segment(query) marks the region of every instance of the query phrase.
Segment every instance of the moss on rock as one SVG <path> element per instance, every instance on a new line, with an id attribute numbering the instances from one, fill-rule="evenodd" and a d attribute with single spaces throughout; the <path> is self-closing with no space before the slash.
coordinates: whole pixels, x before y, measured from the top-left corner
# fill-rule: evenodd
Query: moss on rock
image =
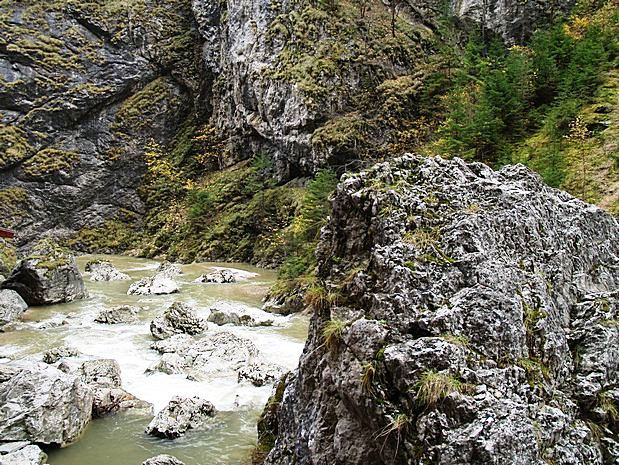
<path id="1" fill-rule="evenodd" d="M 39 177 L 63 170 L 69 170 L 79 163 L 80 159 L 80 155 L 76 152 L 63 150 L 54 148 L 47 148 L 37 152 L 34 156 L 23 163 L 22 167 L 25 173 L 33 177 Z"/>

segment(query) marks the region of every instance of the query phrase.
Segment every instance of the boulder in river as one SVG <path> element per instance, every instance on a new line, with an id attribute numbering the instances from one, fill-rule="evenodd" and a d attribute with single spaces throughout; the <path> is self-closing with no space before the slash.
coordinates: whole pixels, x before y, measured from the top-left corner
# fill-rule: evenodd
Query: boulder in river
<path id="1" fill-rule="evenodd" d="M 179 292 L 179 288 L 176 282 L 169 277 L 162 274 L 156 274 L 155 276 L 145 277 L 131 284 L 127 293 L 129 295 L 158 295 L 171 294 Z"/>
<path id="2" fill-rule="evenodd" d="M 90 281 L 98 282 L 101 281 L 114 281 L 127 280 L 131 279 L 128 275 L 118 270 L 111 262 L 104 260 L 93 260 L 88 262 L 85 268 L 85 271 L 90 273 Z"/>
<path id="3" fill-rule="evenodd" d="M 86 298 L 87 294 L 82 277 L 76 264 L 75 257 L 65 250 L 48 241 L 43 241 L 37 245 L 32 254 L 19 263 L 8 278 L 1 284 L 2 288 L 16 290 L 28 305 L 44 305 L 68 302 L 78 299 Z"/>
<path id="4" fill-rule="evenodd" d="M 158 273 L 171 278 L 183 274 L 182 269 L 180 264 L 172 263 L 168 261 L 164 261 L 158 266 L 157 271 Z"/>
<path id="5" fill-rule="evenodd" d="M 176 458 L 169 455 L 163 454 L 148 459 L 141 464 L 144 465 L 186 465 Z"/>
<path id="6" fill-rule="evenodd" d="M 121 305 L 100 311 L 95 318 L 95 322 L 106 324 L 120 324 L 133 323 L 138 321 L 138 315 L 140 308 L 135 306 Z"/>
<path id="7" fill-rule="evenodd" d="M 229 324 L 237 326 L 272 326 L 274 322 L 274 315 L 268 313 L 261 310 L 238 304 L 232 304 L 224 302 L 217 302 L 211 310 L 207 320 L 218 325 L 222 325 Z"/>
<path id="8" fill-rule="evenodd" d="M 235 283 L 237 279 L 234 273 L 226 269 L 222 269 L 208 274 L 203 274 L 193 281 L 196 283 L 213 283 L 218 284 Z"/>
<path id="9" fill-rule="evenodd" d="M 0 289 L 0 327 L 1 327 L 11 322 L 16 320 L 27 310 L 28 306 L 26 303 L 16 291 L 8 289 Z"/>
<path id="10" fill-rule="evenodd" d="M 132 408 L 137 408 L 151 410 L 152 406 L 148 403 L 140 400 L 122 388 L 121 373 L 120 367 L 116 361 L 111 359 L 100 359 L 96 360 L 90 360 L 83 363 L 79 370 L 81 378 L 93 391 L 94 395 L 92 411 L 94 417 L 99 417 L 120 410 Z"/>
<path id="11" fill-rule="evenodd" d="M 38 446 L 22 441 L 17 442 L 7 443 L 0 445 L 0 465 L 43 465 L 47 460 L 47 455 Z"/>
<path id="12" fill-rule="evenodd" d="M 165 408 L 159 412 L 146 428 L 146 432 L 151 435 L 164 438 L 173 439 L 182 436 L 187 430 L 201 428 L 206 426 L 209 419 L 216 415 L 216 408 L 209 402 L 198 397 L 187 398 L 174 396 Z"/>
<path id="13" fill-rule="evenodd" d="M 43 363 L 22 361 L 0 364 L 0 438 L 7 441 L 28 441 L 43 444 L 54 444 L 64 446 L 74 441 L 80 436 L 90 419 L 92 414 L 93 392 L 76 374 L 63 372 L 52 366 Z"/>
<path id="14" fill-rule="evenodd" d="M 44 363 L 49 364 L 53 364 L 65 358 L 73 357 L 77 357 L 81 355 L 79 351 L 73 347 L 65 346 L 59 346 L 51 349 L 43 353 L 42 359 Z"/>
<path id="15" fill-rule="evenodd" d="M 163 314 L 152 321 L 150 326 L 151 334 L 157 339 L 165 339 L 177 334 L 185 333 L 191 335 L 199 334 L 205 331 L 208 327 L 205 320 L 197 316 L 196 310 L 190 305 L 182 302 L 177 301 L 172 304 Z"/>
<path id="16" fill-rule="evenodd" d="M 163 354 L 161 360 L 148 369 L 149 372 L 158 371 L 171 374 L 186 373 L 188 379 L 197 380 L 215 376 L 227 376 L 234 377 L 240 382 L 247 380 L 256 386 L 270 383 L 281 375 L 282 368 L 265 361 L 256 347 L 249 339 L 243 338 L 228 332 L 221 332 L 213 334 L 208 333 L 199 339 L 193 340 L 185 335 L 177 335 L 165 340 L 154 343 L 152 347 Z"/>

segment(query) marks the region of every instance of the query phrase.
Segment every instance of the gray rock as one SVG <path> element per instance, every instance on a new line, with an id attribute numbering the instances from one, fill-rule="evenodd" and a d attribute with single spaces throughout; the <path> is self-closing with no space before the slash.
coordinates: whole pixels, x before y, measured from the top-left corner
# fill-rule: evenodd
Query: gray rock
<path id="1" fill-rule="evenodd" d="M 8 278 L 1 284 L 2 288 L 15 290 L 28 305 L 44 305 L 68 302 L 78 299 L 82 299 L 88 296 L 82 277 L 77 267 L 75 258 L 66 251 L 45 240 L 35 248 L 34 254 L 26 258 L 19 263 Z"/>
<path id="2" fill-rule="evenodd" d="M 234 283 L 236 282 L 236 276 L 231 272 L 227 270 L 219 270 L 212 273 L 204 274 L 200 276 L 193 281 L 196 283 L 213 283 L 217 284 Z"/>
<path id="3" fill-rule="evenodd" d="M 157 339 L 165 339 L 177 334 L 185 333 L 191 335 L 200 334 L 207 330 L 208 326 L 205 320 L 197 316 L 196 310 L 188 304 L 181 302 L 174 302 L 163 314 L 152 321 L 150 327 L 151 334 Z"/>
<path id="4" fill-rule="evenodd" d="M 223 302 L 218 302 L 215 307 L 210 309 L 210 313 L 207 320 L 218 325 L 224 325 L 229 324 L 237 326 L 272 326 L 274 322 L 274 317 L 266 312 L 241 305 L 231 304 Z"/>
<path id="5" fill-rule="evenodd" d="M 190 346 L 192 346 L 194 342 L 194 338 L 187 334 L 177 334 L 162 340 L 155 341 L 150 347 L 162 354 L 175 352 L 182 353 L 186 352 Z"/>
<path id="6" fill-rule="evenodd" d="M 144 465 L 184 465 L 184 463 L 172 456 L 163 454 L 148 459 L 141 464 Z"/>
<path id="7" fill-rule="evenodd" d="M 409 463 L 542 465 L 548 463 L 579 465 L 615 463 L 619 458 L 614 447 L 619 374 L 619 272 L 619 224 L 604 211 L 544 185 L 540 178 L 521 165 L 504 167 L 499 173 L 481 164 L 408 155 L 343 178 L 334 194 L 329 222 L 323 229 L 317 251 L 319 279 L 343 296 L 336 304 L 314 310 L 308 340 L 296 373 L 288 377 L 270 432 L 278 437 L 265 463 L 271 465 L 334 463 L 344 465 Z"/>
<path id="8" fill-rule="evenodd" d="M 94 396 L 92 410 L 93 416 L 98 417 L 121 410 L 133 408 L 152 410 L 152 405 L 146 402 L 140 400 L 122 388 L 121 374 L 120 367 L 116 361 L 111 359 L 101 359 L 99 360 L 92 360 L 84 362 L 79 369 L 81 379 L 92 389 Z"/>
<path id="9" fill-rule="evenodd" d="M 0 327 L 16 320 L 27 310 L 28 306 L 17 292 L 9 289 L 0 289 Z"/>
<path id="10" fill-rule="evenodd" d="M 181 275 L 183 272 L 180 264 L 177 264 L 165 261 L 159 265 L 157 269 L 158 274 L 162 274 L 163 275 L 171 278 L 178 275 Z"/>
<path id="11" fill-rule="evenodd" d="M 37 446 L 28 444 L 23 447 L 16 450 L 5 455 L 0 455 L 0 465 L 43 465 L 47 460 L 47 455 Z"/>
<path id="12" fill-rule="evenodd" d="M 8 442 L 4 443 L 0 442 L 0 456 L 12 453 L 24 448 L 31 444 L 27 441 L 15 441 L 13 442 Z"/>
<path id="13" fill-rule="evenodd" d="M 120 272 L 110 261 L 95 260 L 87 263 L 85 271 L 90 273 L 90 281 L 114 281 L 127 280 L 132 279 L 127 274 Z"/>
<path id="14" fill-rule="evenodd" d="M 28 441 L 43 444 L 66 445 L 76 440 L 81 434 L 91 418 L 93 399 L 93 392 L 77 375 L 64 373 L 50 365 L 30 362 L 12 362 L 0 365 L 0 437 L 7 441 Z"/>
<path id="15" fill-rule="evenodd" d="M 51 349 L 43 353 L 42 359 L 44 363 L 49 364 L 54 364 L 62 359 L 72 357 L 77 357 L 81 355 L 79 351 L 73 347 L 65 346 L 59 346 Z"/>
<path id="16" fill-rule="evenodd" d="M 199 380 L 207 378 L 233 376 L 240 382 L 247 381 L 257 386 L 269 384 L 281 376 L 283 368 L 264 361 L 256 346 L 248 339 L 242 338 L 227 332 L 221 332 L 213 334 L 208 333 L 198 340 L 193 340 L 189 337 L 184 335 L 176 335 L 153 344 L 153 348 L 163 354 L 161 359 L 148 369 L 149 372 L 158 371 L 170 374 L 185 373 L 188 379 Z"/>
<path id="17" fill-rule="evenodd" d="M 146 432 L 151 435 L 166 438 L 172 439 L 180 437 L 188 430 L 202 428 L 206 426 L 209 419 L 216 415 L 216 411 L 213 405 L 209 402 L 198 397 L 186 398 L 175 396 L 170 401 L 166 407 L 156 415 L 146 428 Z"/>
<path id="18" fill-rule="evenodd" d="M 95 318 L 95 321 L 104 324 L 120 324 L 133 323 L 138 321 L 138 314 L 141 308 L 127 305 L 121 305 L 101 311 Z"/>
<path id="19" fill-rule="evenodd" d="M 156 276 L 142 278 L 138 281 L 131 284 L 127 293 L 129 295 L 148 295 L 155 294 L 153 295 L 171 294 L 179 292 L 179 288 L 176 282 L 167 276 L 158 273 Z"/>

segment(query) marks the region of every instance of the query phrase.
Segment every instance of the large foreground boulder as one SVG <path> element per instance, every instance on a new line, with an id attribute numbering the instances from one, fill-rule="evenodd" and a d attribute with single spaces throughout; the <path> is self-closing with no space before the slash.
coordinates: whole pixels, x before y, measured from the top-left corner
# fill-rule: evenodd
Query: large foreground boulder
<path id="1" fill-rule="evenodd" d="M 163 274 L 156 274 L 158 275 L 143 278 L 131 284 L 127 293 L 129 295 L 160 295 L 171 294 L 179 292 L 179 288 L 176 282 L 168 276 Z"/>
<path id="2" fill-rule="evenodd" d="M 307 344 L 297 372 L 288 378 L 271 432 L 263 432 L 263 439 L 277 433 L 275 445 L 266 459 L 266 464 L 388 465 L 392 464 L 485 465 L 598 465 L 619 463 L 618 424 L 619 392 L 619 224 L 602 210 L 544 185 L 540 177 L 521 166 L 507 166 L 497 173 L 481 163 L 468 165 L 462 161 L 406 156 L 341 180 L 332 201 L 333 210 L 318 247 L 319 275 L 325 298 L 316 299 Z"/>
<path id="3" fill-rule="evenodd" d="M 82 277 L 76 264 L 75 257 L 65 250 L 47 241 L 45 241 L 37 245 L 32 254 L 19 263 L 8 278 L 1 284 L 2 288 L 15 290 L 28 305 L 44 305 L 68 302 L 78 299 L 86 298 L 87 294 Z"/>
<path id="4" fill-rule="evenodd" d="M 67 445 L 77 439 L 83 431 L 91 417 L 93 394 L 90 388 L 75 374 L 65 373 L 52 366 L 35 362 L 12 362 L 0 365 L 0 439 L 9 441 L 28 441 L 43 444 Z"/>
<path id="5" fill-rule="evenodd" d="M 6 289 L 0 289 L 0 327 L 1 327 L 11 322 L 16 320 L 27 310 L 28 306 L 18 293 L 12 290 Z"/>
<path id="6" fill-rule="evenodd" d="M 127 280 L 131 279 L 128 275 L 119 271 L 111 262 L 103 260 L 94 260 L 87 263 L 85 271 L 90 273 L 90 281 L 98 282 L 101 281 L 114 281 Z"/>
<path id="7" fill-rule="evenodd" d="M 143 462 L 142 465 L 183 465 L 185 464 L 173 456 L 162 454 L 157 456 L 150 458 Z"/>
<path id="8" fill-rule="evenodd" d="M 174 396 L 165 408 L 159 412 L 146 428 L 146 432 L 151 435 L 165 438 L 172 439 L 182 436 L 187 430 L 201 428 L 206 426 L 209 419 L 216 415 L 215 407 L 209 402 L 198 397 L 186 398 Z"/>
<path id="9" fill-rule="evenodd" d="M 191 335 L 199 334 L 205 331 L 208 326 L 206 322 L 202 318 L 198 317 L 195 308 L 188 304 L 181 302 L 174 302 L 163 314 L 152 321 L 150 327 L 151 334 L 157 339 L 164 339 L 174 335 L 183 333 Z"/>

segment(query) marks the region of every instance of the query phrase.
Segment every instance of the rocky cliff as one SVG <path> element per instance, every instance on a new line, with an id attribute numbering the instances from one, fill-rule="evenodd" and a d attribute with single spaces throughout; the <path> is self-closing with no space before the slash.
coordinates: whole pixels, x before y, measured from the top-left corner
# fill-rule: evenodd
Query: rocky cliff
<path id="1" fill-rule="evenodd" d="M 615 464 L 619 459 L 618 425 L 619 382 L 619 224 L 604 211 L 544 185 L 539 177 L 522 166 L 509 166 L 496 173 L 485 165 L 408 155 L 343 178 L 332 200 L 333 211 L 318 248 L 319 274 L 325 289 L 308 297 L 314 306 L 309 338 L 297 371 L 286 382 L 284 393 L 270 403 L 262 439 L 279 432 L 265 464 L 510 464 L 535 465 Z"/>
<path id="2" fill-rule="evenodd" d="M 436 47 L 438 17 L 453 16 L 472 19 L 512 41 L 527 34 L 552 11 L 569 8 L 569 1 L 550 7 L 543 2 L 513 3 L 454 2 L 446 12 L 441 2 L 375 1 L 364 2 L 348 1 L 320 2 L 300 0 L 269 1 L 143 0 L 95 2 L 68 0 L 49 0 L 1 3 L 0 13 L 0 220 L 19 229 L 21 244 L 28 243 L 43 232 L 68 237 L 79 231 L 102 227 L 112 219 L 125 223 L 139 221 L 149 206 L 148 195 L 137 191 L 152 162 L 145 153 L 159 153 L 189 180 L 261 153 L 275 164 L 270 175 L 280 182 L 310 175 L 326 164 L 342 166 L 365 155 L 360 147 L 373 141 L 384 141 L 394 130 L 387 122 L 405 108 L 406 117 L 414 117 L 428 52 Z M 193 142 L 205 123 L 216 132 L 219 143 L 209 148 L 217 162 L 195 162 Z"/>
<path id="3" fill-rule="evenodd" d="M 62 236 L 85 227 L 101 226 L 105 220 L 117 217 L 131 218 L 144 213 L 144 204 L 136 192 L 145 171 L 144 148 L 151 139 L 165 145 L 173 139 L 183 122 L 190 118 L 200 104 L 203 81 L 197 55 L 201 44 L 188 1 L 165 1 L 94 2 L 50 0 L 43 2 L 3 2 L 0 8 L 0 183 L 1 221 L 19 228 L 21 242 L 28 242 L 43 232 Z"/>

